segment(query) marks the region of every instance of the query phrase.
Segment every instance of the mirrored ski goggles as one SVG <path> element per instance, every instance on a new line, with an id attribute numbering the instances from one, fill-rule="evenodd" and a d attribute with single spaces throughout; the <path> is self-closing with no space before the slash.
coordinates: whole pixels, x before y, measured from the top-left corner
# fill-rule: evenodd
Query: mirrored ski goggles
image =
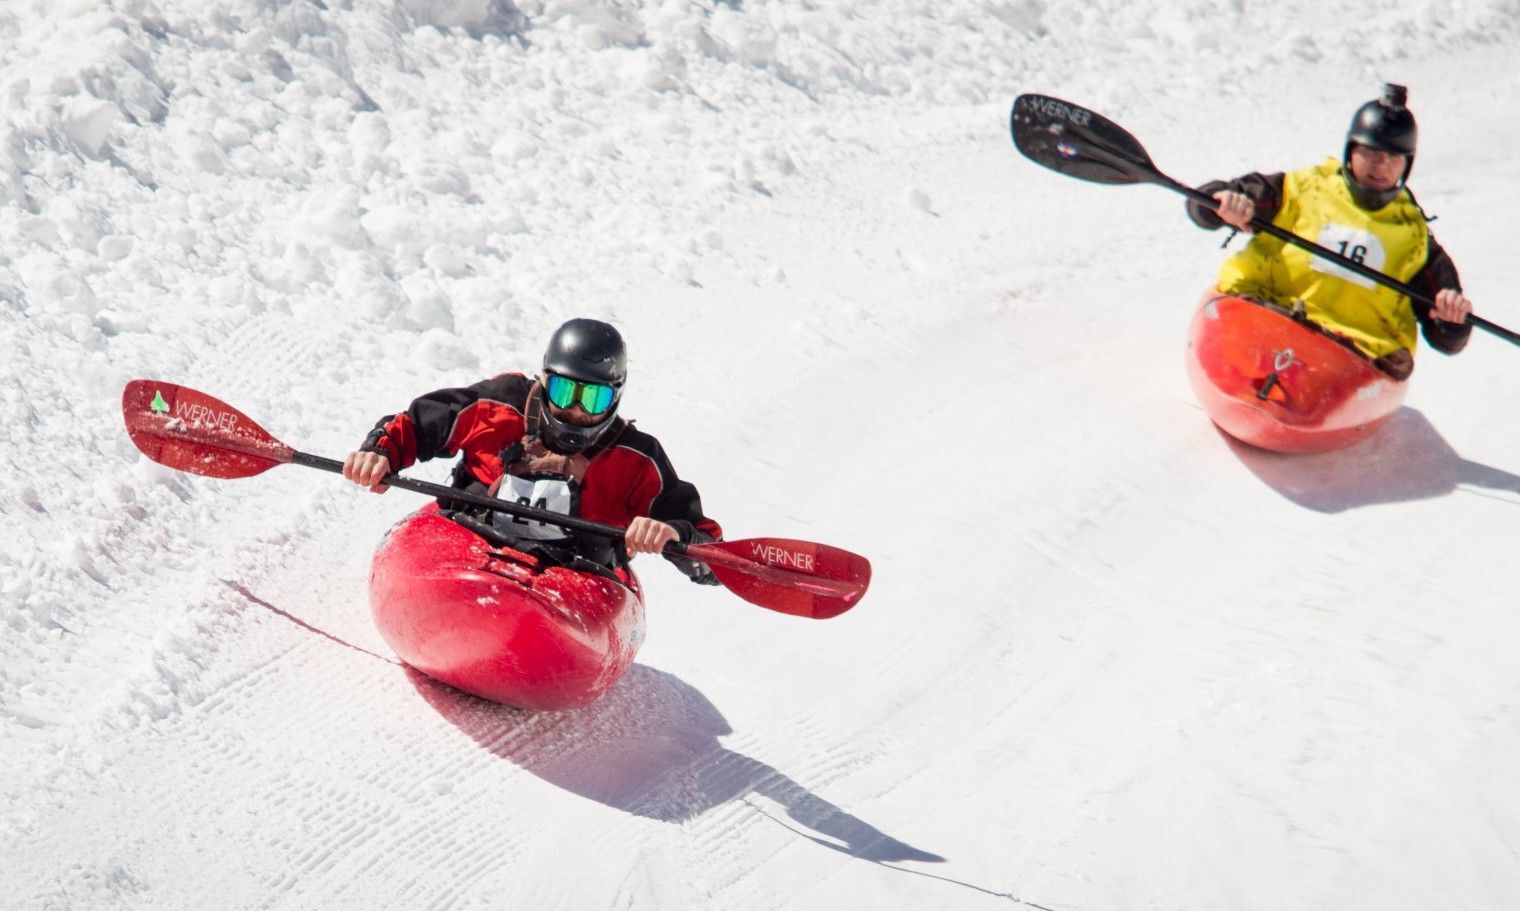
<path id="1" fill-rule="evenodd" d="M 550 402 L 557 408 L 569 408 L 578 402 L 588 415 L 595 416 L 606 413 L 611 407 L 616 395 L 616 391 L 613 386 L 601 383 L 583 382 L 551 373 L 546 375 L 545 384 L 545 392 Z"/>

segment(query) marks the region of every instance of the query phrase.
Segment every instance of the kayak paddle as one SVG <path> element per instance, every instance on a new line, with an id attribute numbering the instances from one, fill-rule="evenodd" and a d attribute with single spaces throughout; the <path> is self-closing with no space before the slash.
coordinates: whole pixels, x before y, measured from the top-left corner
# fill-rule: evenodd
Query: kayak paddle
<path id="1" fill-rule="evenodd" d="M 1181 183 L 1160 171 L 1136 138 L 1114 122 L 1093 111 L 1067 101 L 1039 94 L 1020 94 L 1013 102 L 1010 119 L 1013 140 L 1017 150 L 1034 162 L 1062 174 L 1091 182 L 1118 185 L 1150 183 L 1178 192 L 1198 204 L 1217 210 L 1219 203 L 1209 195 Z M 1410 298 L 1425 312 L 1435 305 L 1432 297 L 1425 292 L 1255 216 L 1250 227 L 1322 257 Z M 1520 346 L 1520 334 L 1470 313 L 1465 322 Z"/>
<path id="2" fill-rule="evenodd" d="M 168 382 L 140 379 L 126 383 L 121 404 L 127 431 L 134 444 L 153 461 L 190 474 L 227 479 L 250 477 L 282 464 L 294 464 L 342 474 L 343 462 L 298 451 L 279 441 L 243 413 L 206 393 Z M 872 570 L 867 558 L 829 545 L 783 538 L 758 538 L 697 544 L 668 543 L 663 553 L 706 563 L 720 583 L 746 601 L 780 613 L 825 620 L 849 609 L 866 593 Z M 380 483 L 621 541 L 626 529 L 391 473 Z"/>

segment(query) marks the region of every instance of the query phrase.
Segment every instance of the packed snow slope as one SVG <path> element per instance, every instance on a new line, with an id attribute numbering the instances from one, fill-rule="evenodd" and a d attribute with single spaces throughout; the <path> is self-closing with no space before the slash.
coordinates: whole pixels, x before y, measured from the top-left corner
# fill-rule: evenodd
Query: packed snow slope
<path id="1" fill-rule="evenodd" d="M 1520 901 L 1520 626 L 1512 559 L 1520 504 L 1520 349 L 1480 333 L 1459 358 L 1423 354 L 1405 407 L 1377 438 L 1339 454 L 1283 458 L 1231 445 L 1189 396 L 1181 361 L 1191 307 L 1223 254 L 1163 189 L 1081 185 L 1016 157 L 1005 129 L 1010 99 L 1033 90 L 1085 103 L 1135 131 L 1164 170 L 1186 181 L 1307 165 L 1337 153 L 1351 112 L 1386 80 L 1407 83 L 1422 135 L 1413 183 L 1483 316 L 1520 328 L 1509 215 L 1520 208 L 1520 8 L 1511 0 L 866 2 L 303 0 L 9 0 L 0 6 L 0 415 L 7 434 L 0 491 L 0 906 L 20 908 L 1031 908 L 1048 909 L 1514 908 Z M 813 538 L 868 555 L 877 576 L 859 607 L 827 623 L 776 615 L 641 558 L 650 604 L 648 640 L 632 673 L 597 705 L 539 717 L 461 695 L 399 667 L 368 619 L 367 560 L 385 528 L 423 501 L 399 490 L 381 498 L 296 466 L 233 482 L 177 475 L 139 457 L 121 428 L 119 392 L 130 377 L 161 377 L 218 395 L 297 448 L 339 458 L 416 393 L 535 365 L 549 331 L 576 314 L 614 320 L 633 351 L 624 411 L 658 436 L 730 535 Z"/>

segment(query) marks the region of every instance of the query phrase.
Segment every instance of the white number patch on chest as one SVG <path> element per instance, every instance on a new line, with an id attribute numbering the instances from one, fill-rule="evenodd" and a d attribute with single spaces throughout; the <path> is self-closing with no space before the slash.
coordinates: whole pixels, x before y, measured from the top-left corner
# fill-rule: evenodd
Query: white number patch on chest
<path id="1" fill-rule="evenodd" d="M 564 479 L 532 479 L 507 475 L 497 495 L 500 499 L 568 515 L 572 515 L 573 493 Z M 516 536 L 541 541 L 555 541 L 568 539 L 569 535 L 562 527 L 502 513 L 495 513 L 492 520 L 496 526 Z"/>
<path id="2" fill-rule="evenodd" d="M 1318 244 L 1362 265 L 1382 272 L 1386 261 L 1386 252 L 1380 240 L 1373 233 L 1344 225 L 1329 223 L 1322 228 L 1317 239 Z M 1317 272 L 1338 277 L 1366 288 L 1375 287 L 1373 281 L 1336 262 L 1314 255 L 1311 260 L 1312 268 Z"/>

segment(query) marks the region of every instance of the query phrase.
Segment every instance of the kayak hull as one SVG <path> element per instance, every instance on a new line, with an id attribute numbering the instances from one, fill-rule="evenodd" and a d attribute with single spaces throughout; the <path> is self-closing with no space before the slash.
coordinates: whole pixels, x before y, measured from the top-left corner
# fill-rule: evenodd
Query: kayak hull
<path id="1" fill-rule="evenodd" d="M 637 579 L 627 568 L 614 577 L 556 566 L 542 567 L 534 557 L 508 547 L 492 546 L 477 534 L 440 514 L 433 504 L 402 520 L 389 531 L 374 555 L 370 580 L 371 611 L 378 630 L 401 660 L 425 675 L 485 699 L 531 710 L 548 711 L 586 706 L 613 686 L 631 666 L 644 634 L 644 602 Z"/>
<path id="2" fill-rule="evenodd" d="M 1322 452 L 1350 446 L 1376 433 L 1403 404 L 1408 382 L 1397 381 L 1375 367 L 1359 353 L 1312 326 L 1260 303 L 1230 296 L 1211 296 L 1201 305 L 1192 322 L 1187 353 L 1188 374 L 1195 394 L 1214 423 L 1230 436 L 1255 447 L 1285 453 Z"/>

